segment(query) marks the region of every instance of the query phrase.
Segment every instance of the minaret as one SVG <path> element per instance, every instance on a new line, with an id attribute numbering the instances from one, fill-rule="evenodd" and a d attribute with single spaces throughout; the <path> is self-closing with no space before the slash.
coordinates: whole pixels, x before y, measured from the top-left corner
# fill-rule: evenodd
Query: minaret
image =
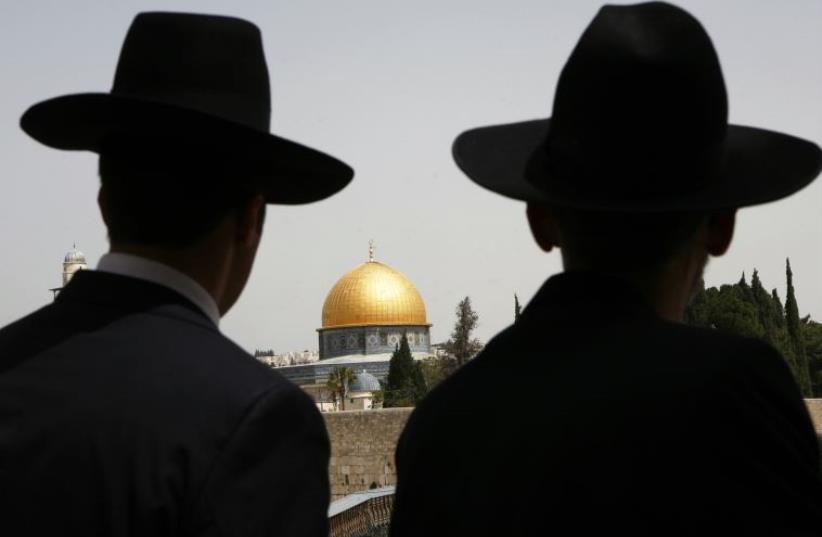
<path id="1" fill-rule="evenodd" d="M 72 250 L 67 253 L 64 259 L 63 268 L 63 286 L 66 286 L 77 271 L 87 269 L 87 263 L 84 254 L 77 249 L 74 243 Z"/>
<path id="2" fill-rule="evenodd" d="M 62 279 L 62 287 L 49 289 L 53 294 L 54 299 L 62 289 L 69 283 L 76 272 L 87 269 L 87 264 L 84 254 L 76 248 L 76 244 L 74 244 L 72 249 L 65 255 L 63 264 Z"/>

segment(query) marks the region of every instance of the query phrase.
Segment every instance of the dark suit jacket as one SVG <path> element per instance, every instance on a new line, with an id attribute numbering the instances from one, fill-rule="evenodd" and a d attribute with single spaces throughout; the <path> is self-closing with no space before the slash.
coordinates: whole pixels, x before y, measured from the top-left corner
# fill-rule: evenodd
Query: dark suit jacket
<path id="1" fill-rule="evenodd" d="M 78 273 L 54 303 L 0 330 L 0 536 L 104 536 L 237 535 L 327 536 L 328 470 L 329 444 L 322 420 L 312 401 L 300 389 L 260 363 L 218 332 L 210 320 L 185 298 L 164 287 L 133 278 L 89 271 Z"/>
<path id="2" fill-rule="evenodd" d="M 551 278 L 524 311 L 519 321 L 490 341 L 484 351 L 431 393 L 413 413 L 397 448 L 398 485 L 392 531 L 394 537 L 414 536 L 637 535 L 771 535 L 775 536 L 822 535 L 822 489 L 817 442 L 806 408 L 783 358 L 766 343 L 664 321 L 655 315 L 634 289 L 616 279 L 581 273 L 568 273 Z"/>

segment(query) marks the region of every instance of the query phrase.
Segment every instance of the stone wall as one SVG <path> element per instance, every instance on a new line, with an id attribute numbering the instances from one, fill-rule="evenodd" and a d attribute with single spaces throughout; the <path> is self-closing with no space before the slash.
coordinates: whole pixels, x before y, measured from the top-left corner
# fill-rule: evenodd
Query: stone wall
<path id="1" fill-rule="evenodd" d="M 332 412 L 323 414 L 331 443 L 331 458 L 329 468 L 332 501 L 354 492 L 396 484 L 396 474 L 394 454 L 398 438 L 413 408 L 392 408 L 375 410 Z"/>
<path id="2" fill-rule="evenodd" d="M 394 454 L 398 438 L 413 408 L 388 409 L 323 413 L 331 444 L 331 458 L 329 467 L 332 501 L 355 492 L 396 484 L 396 474 Z M 822 445 L 822 399 L 808 399 L 806 402 Z"/>
<path id="3" fill-rule="evenodd" d="M 822 436 L 822 399 L 805 399 L 806 404 L 807 406 L 816 430 Z"/>

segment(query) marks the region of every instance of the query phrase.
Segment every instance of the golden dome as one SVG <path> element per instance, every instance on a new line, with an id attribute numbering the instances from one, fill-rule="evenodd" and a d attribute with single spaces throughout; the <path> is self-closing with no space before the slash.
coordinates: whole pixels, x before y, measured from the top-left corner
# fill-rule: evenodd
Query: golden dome
<path id="1" fill-rule="evenodd" d="M 322 329 L 350 326 L 390 325 L 427 325 L 425 306 L 419 293 L 407 277 L 387 265 L 371 260 L 356 267 L 341 277 L 328 294 L 322 310 Z"/>

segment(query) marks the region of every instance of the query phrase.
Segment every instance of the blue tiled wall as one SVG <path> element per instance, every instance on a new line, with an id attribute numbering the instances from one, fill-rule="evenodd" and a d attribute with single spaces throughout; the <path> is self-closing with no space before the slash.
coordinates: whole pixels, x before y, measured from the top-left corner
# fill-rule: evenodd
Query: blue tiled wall
<path id="1" fill-rule="evenodd" d="M 359 354 L 366 355 L 393 352 L 398 344 L 403 334 L 408 336 L 411 352 L 430 352 L 430 330 L 428 326 L 374 326 L 370 327 L 354 327 L 319 330 L 319 337 L 320 360 L 341 356 Z"/>

